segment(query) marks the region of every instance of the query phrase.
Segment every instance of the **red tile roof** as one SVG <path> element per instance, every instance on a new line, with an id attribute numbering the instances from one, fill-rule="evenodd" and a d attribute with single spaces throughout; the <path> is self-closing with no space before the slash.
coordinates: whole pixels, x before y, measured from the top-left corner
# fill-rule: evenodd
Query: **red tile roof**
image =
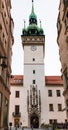
<path id="1" fill-rule="evenodd" d="M 63 85 L 63 79 L 62 81 L 61 76 L 45 76 L 46 85 Z"/>
<path id="2" fill-rule="evenodd" d="M 21 75 L 13 75 L 10 81 L 10 84 L 13 85 L 23 85 L 23 76 Z"/>
<path id="3" fill-rule="evenodd" d="M 61 76 L 45 76 L 45 84 L 48 85 L 63 85 L 63 79 L 62 81 Z M 21 75 L 13 75 L 13 76 L 10 81 L 10 84 L 13 85 L 23 85 L 23 77 L 25 76 Z"/>

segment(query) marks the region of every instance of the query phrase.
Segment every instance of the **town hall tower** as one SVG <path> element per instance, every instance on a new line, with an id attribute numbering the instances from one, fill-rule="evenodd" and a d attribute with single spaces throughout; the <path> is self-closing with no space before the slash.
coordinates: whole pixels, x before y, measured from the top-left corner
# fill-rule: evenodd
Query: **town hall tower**
<path id="1" fill-rule="evenodd" d="M 41 21 L 40 22 L 40 27 L 38 27 L 37 21 L 37 17 L 34 11 L 34 4 L 33 0 L 32 1 L 32 8 L 31 13 L 29 17 L 29 24 L 27 28 L 25 26 L 25 20 L 24 23 L 24 27 L 22 31 L 22 36 L 21 34 L 23 48 L 24 50 L 24 71 L 23 88 L 23 93 L 22 91 L 23 98 L 22 103 L 23 101 L 23 124 L 21 125 L 29 127 L 33 126 L 35 128 L 39 128 L 43 122 L 44 123 L 45 123 L 46 117 L 46 101 L 45 88 L 45 84 L 44 67 L 44 61 L 45 45 L 45 37 L 44 32 L 42 28 Z"/>

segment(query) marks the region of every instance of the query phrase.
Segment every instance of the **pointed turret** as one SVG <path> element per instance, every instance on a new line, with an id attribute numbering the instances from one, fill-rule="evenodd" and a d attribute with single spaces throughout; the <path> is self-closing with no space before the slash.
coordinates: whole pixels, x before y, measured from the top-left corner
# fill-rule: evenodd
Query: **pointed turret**
<path id="1" fill-rule="evenodd" d="M 25 30 L 25 25 L 23 30 L 22 33 L 23 35 L 30 36 L 37 36 L 44 35 L 44 32 L 41 26 L 39 27 L 41 28 L 38 27 L 37 22 L 37 17 L 34 11 L 34 1 L 32 0 L 32 8 L 31 13 L 29 17 L 29 24 L 27 28 Z M 24 22 L 24 24 L 25 24 L 25 23 Z M 40 24 L 41 24 L 41 23 L 40 22 Z"/>
<path id="2" fill-rule="evenodd" d="M 24 27 L 22 33 L 25 35 L 27 35 L 27 31 L 25 25 L 25 24 L 26 23 L 24 19 Z"/>
<path id="3" fill-rule="evenodd" d="M 34 4 L 33 0 L 32 1 L 32 9 L 31 13 L 29 17 L 29 24 L 34 24 L 32 23 L 37 24 L 37 17 L 34 11 Z"/>
<path id="4" fill-rule="evenodd" d="M 44 32 L 42 26 L 41 19 L 40 21 L 40 28 L 39 33 L 40 35 L 44 34 Z"/>

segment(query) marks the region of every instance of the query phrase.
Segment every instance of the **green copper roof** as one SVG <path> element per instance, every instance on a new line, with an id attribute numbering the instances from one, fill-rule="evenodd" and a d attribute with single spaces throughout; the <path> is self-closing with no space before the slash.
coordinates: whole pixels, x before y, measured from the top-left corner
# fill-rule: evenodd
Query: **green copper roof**
<path id="1" fill-rule="evenodd" d="M 37 19 L 37 17 L 35 13 L 34 14 L 34 9 L 33 0 L 32 2 L 32 10 L 30 15 L 29 18 L 30 20 L 32 18 Z"/>
<path id="2" fill-rule="evenodd" d="M 27 29 L 27 30 L 32 29 L 38 29 L 39 31 L 39 27 L 35 24 L 32 24 L 28 26 Z"/>
<path id="3" fill-rule="evenodd" d="M 27 28 L 25 28 L 25 20 L 24 23 L 24 29 L 22 30 L 22 34 L 27 36 L 31 36 L 34 35 L 32 36 L 36 35 L 34 36 L 44 35 L 44 32 L 42 28 L 41 21 L 40 22 L 40 27 L 38 27 L 37 22 L 37 17 L 35 13 L 34 14 L 34 9 L 33 0 L 32 1 L 32 8 L 31 13 L 29 17 L 29 24 Z"/>

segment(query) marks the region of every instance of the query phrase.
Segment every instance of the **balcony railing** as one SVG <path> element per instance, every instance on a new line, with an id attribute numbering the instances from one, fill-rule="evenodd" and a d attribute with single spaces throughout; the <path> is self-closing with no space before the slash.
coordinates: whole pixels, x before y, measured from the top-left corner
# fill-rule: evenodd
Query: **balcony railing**
<path id="1" fill-rule="evenodd" d="M 17 113 L 14 112 L 12 113 L 13 117 L 21 117 L 21 112 Z"/>

